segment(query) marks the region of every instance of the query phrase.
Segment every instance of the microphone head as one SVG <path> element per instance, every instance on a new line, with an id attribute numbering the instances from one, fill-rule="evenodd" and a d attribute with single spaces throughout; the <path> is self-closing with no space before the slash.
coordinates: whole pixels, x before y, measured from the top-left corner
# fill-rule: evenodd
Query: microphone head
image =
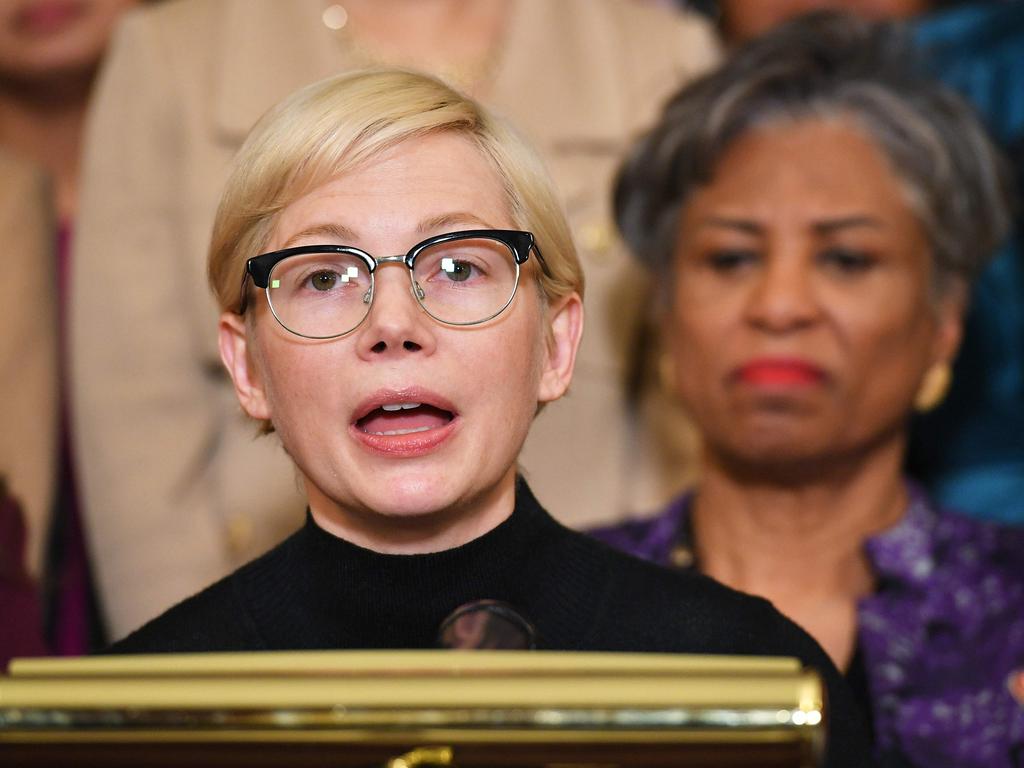
<path id="1" fill-rule="evenodd" d="M 532 624 L 507 603 L 495 600 L 477 600 L 458 607 L 441 623 L 438 633 L 438 645 L 443 648 L 458 649 L 501 650 L 531 650 L 536 648 L 536 631 Z"/>

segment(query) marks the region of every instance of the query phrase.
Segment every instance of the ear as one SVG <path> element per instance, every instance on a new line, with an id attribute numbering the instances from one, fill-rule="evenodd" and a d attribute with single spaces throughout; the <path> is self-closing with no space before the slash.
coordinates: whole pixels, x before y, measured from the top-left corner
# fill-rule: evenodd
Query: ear
<path id="1" fill-rule="evenodd" d="M 578 294 L 574 292 L 548 307 L 549 329 L 543 370 L 537 400 L 542 403 L 552 402 L 563 396 L 567 390 L 572 378 L 576 356 L 583 330 L 583 309 L 582 302 Z"/>
<path id="2" fill-rule="evenodd" d="M 259 420 L 270 420 L 270 411 L 262 384 L 257 365 L 251 359 L 244 317 L 231 312 L 225 312 L 221 315 L 218 326 L 220 355 L 222 360 L 232 379 L 237 397 L 244 411 L 252 418 Z"/>
<path id="3" fill-rule="evenodd" d="M 942 295 L 937 299 L 935 309 L 936 331 L 931 360 L 932 365 L 945 363 L 951 365 L 958 351 L 963 335 L 963 320 L 968 304 L 968 287 L 963 281 L 957 280 L 950 285 L 944 288 Z"/>

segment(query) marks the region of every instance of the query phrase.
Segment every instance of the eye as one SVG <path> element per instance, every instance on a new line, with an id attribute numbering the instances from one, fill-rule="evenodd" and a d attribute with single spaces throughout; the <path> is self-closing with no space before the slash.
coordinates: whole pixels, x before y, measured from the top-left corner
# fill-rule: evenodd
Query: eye
<path id="1" fill-rule="evenodd" d="M 845 274 L 856 274 L 866 272 L 876 264 L 876 258 L 869 253 L 861 250 L 839 247 L 832 247 L 821 252 L 818 257 L 819 262 L 828 267 Z"/>
<path id="2" fill-rule="evenodd" d="M 757 261 L 758 255 L 754 250 L 727 248 L 710 251 L 706 257 L 706 263 L 714 272 L 727 273 L 734 272 Z"/>
<path id="3" fill-rule="evenodd" d="M 449 279 L 455 282 L 463 282 L 469 279 L 477 269 L 473 264 L 468 261 L 446 257 L 440 260 L 440 271 L 446 275 Z"/>
<path id="4" fill-rule="evenodd" d="M 480 237 L 441 241 L 428 246 L 416 255 L 413 269 L 414 277 L 421 285 L 432 284 L 441 289 L 491 289 L 498 285 L 503 286 L 508 279 L 515 280 L 515 263 L 509 247 L 502 242 L 491 238 Z"/>
<path id="5" fill-rule="evenodd" d="M 323 292 L 333 289 L 337 284 L 339 277 L 338 273 L 330 270 L 321 270 L 310 275 L 308 279 L 310 285 L 314 290 Z"/>

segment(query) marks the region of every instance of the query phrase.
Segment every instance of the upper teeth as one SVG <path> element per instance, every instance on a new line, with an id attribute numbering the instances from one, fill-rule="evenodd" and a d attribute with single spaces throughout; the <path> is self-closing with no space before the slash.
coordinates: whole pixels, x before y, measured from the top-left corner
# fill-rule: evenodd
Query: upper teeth
<path id="1" fill-rule="evenodd" d="M 384 411 L 392 412 L 407 409 L 412 409 L 420 407 L 421 403 L 396 403 L 394 404 L 386 404 L 381 406 Z"/>

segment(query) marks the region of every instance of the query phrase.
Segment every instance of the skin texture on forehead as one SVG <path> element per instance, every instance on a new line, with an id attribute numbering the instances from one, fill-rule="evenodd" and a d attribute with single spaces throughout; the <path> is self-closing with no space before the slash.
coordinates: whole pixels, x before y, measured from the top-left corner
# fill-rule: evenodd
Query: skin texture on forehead
<path id="1" fill-rule="evenodd" d="M 936 361 L 951 358 L 959 340 L 961 306 L 953 301 L 935 303 L 930 292 L 931 257 L 926 235 L 906 200 L 902 184 L 877 146 L 848 121 L 811 119 L 767 125 L 741 136 L 723 155 L 710 182 L 693 193 L 682 210 L 675 259 L 675 286 L 665 323 L 675 362 L 679 390 L 710 444 L 736 460 L 768 466 L 852 455 L 880 441 L 898 441 L 925 370 Z M 805 364 L 819 371 L 816 383 L 756 385 L 744 379 L 745 366 L 766 359 Z"/>
<path id="2" fill-rule="evenodd" d="M 288 333 L 273 319 L 261 295 L 249 324 L 226 312 L 222 319 L 222 350 L 244 409 L 254 418 L 271 420 L 303 478 L 314 515 L 323 527 L 354 542 L 382 551 L 404 551 L 451 546 L 490 530 L 512 511 L 516 459 L 538 405 L 559 398 L 568 384 L 579 334 L 579 299 L 571 296 L 544 311 L 537 290 L 523 290 L 535 279 L 533 259 L 524 265 L 520 288 L 508 309 L 492 321 L 466 328 L 443 326 L 426 315 L 413 298 L 405 265 L 388 263 L 378 268 L 374 300 L 368 317 L 352 334 L 326 341 L 308 341 Z M 460 135 L 445 133 L 408 140 L 363 165 L 318 187 L 283 210 L 276 221 L 269 248 L 329 242 L 355 246 L 377 256 L 401 254 L 426 237 L 460 229 L 513 228 L 501 179 L 473 143 Z M 433 403 L 455 414 L 450 436 L 422 455 L 397 455 L 368 449 L 355 426 L 364 409 L 381 399 Z M 550 320 L 556 342 L 549 346 L 544 338 Z M 570 322 L 558 319 L 569 307 Z"/>

